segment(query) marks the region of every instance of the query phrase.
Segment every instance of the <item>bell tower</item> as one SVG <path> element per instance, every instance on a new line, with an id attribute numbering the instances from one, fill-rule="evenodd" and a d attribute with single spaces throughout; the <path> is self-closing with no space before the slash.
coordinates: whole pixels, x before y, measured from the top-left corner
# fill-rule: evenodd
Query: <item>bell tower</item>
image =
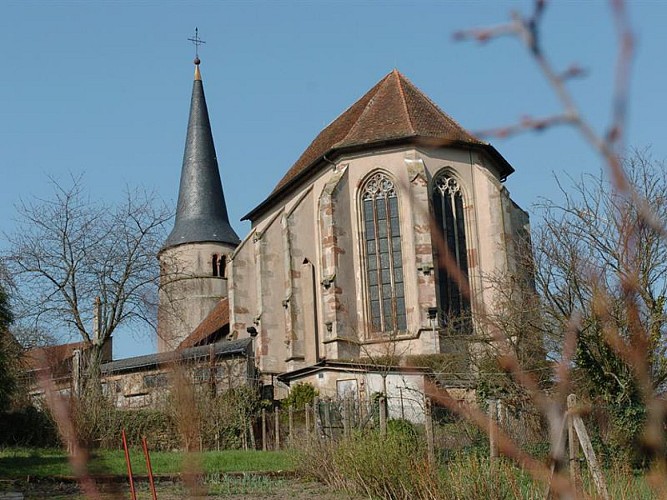
<path id="1" fill-rule="evenodd" d="M 230 256 L 240 241 L 229 222 L 199 66 L 201 61 L 196 57 L 194 61 L 195 69 L 189 119 L 180 181 L 179 194 L 174 226 L 158 255 L 160 266 L 160 282 L 158 316 L 158 352 L 171 351 L 195 329 L 221 299 L 227 297 L 227 266 Z"/>

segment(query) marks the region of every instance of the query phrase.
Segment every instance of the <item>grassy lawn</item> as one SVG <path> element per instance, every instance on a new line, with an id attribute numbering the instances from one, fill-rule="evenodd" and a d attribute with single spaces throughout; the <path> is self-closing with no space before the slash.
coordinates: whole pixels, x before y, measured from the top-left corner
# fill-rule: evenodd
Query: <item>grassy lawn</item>
<path id="1" fill-rule="evenodd" d="M 151 452 L 151 461 L 154 474 L 177 474 L 185 469 L 202 471 L 206 474 L 215 474 L 229 472 L 237 472 L 294 470 L 294 466 L 291 453 L 285 451 L 273 452 L 227 450 L 218 452 L 207 452 L 187 455 L 180 452 Z M 72 474 L 66 453 L 61 450 L 39 449 L 20 449 L 0 449 L 0 478 L 13 478 L 56 476 L 68 476 Z M 89 468 L 92 473 L 99 474 L 126 475 L 126 468 L 123 450 L 104 451 L 98 449 L 91 458 Z M 133 474 L 146 474 L 146 467 L 142 451 L 138 448 L 130 450 Z"/>
<path id="2" fill-rule="evenodd" d="M 229 477 L 223 474 L 230 472 L 254 472 L 293 471 L 297 466 L 296 455 L 288 451 L 274 452 L 228 450 L 189 455 L 179 452 L 155 452 L 151 454 L 153 469 L 156 474 L 177 474 L 187 470 L 202 471 L 207 477 L 205 488 L 211 496 L 247 495 L 241 498 L 258 498 L 289 490 L 289 495 L 280 497 L 298 499 L 311 497 L 295 495 L 305 486 L 295 479 L 252 476 Z M 544 485 L 531 479 L 528 474 L 506 460 L 497 461 L 493 475 L 488 460 L 473 456 L 467 456 L 451 462 L 440 470 L 443 482 L 448 491 L 461 493 L 461 498 L 486 498 L 490 493 L 505 492 L 498 497 L 515 498 L 542 498 L 544 494 Z M 67 454 L 61 450 L 13 448 L 0 450 L 0 490 L 2 492 L 2 480 L 12 479 L 22 481 L 19 487 L 38 488 L 27 498 L 42 498 L 43 489 L 51 494 L 57 483 L 33 481 L 32 479 L 71 475 Z M 644 477 L 636 476 L 626 470 L 606 470 L 607 484 L 612 498 L 627 499 L 651 499 L 655 497 Z M 92 473 L 125 476 L 127 471 L 122 450 L 106 451 L 99 450 L 90 460 L 89 467 Z M 184 484 L 168 482 L 159 486 L 167 499 L 188 497 Z M 133 474 L 146 474 L 144 458 L 140 449 L 131 449 Z M 583 471 L 584 491 L 594 496 L 595 490 L 589 475 Z M 320 497 L 327 487 L 310 484 L 309 488 L 320 488 L 315 496 Z M 140 498 L 148 498 L 147 485 L 142 483 L 139 488 L 147 491 Z M 75 485 L 67 487 L 75 494 L 78 490 Z M 62 498 L 73 498 L 66 493 Z M 25 481 L 28 477 L 32 478 L 29 484 Z"/>

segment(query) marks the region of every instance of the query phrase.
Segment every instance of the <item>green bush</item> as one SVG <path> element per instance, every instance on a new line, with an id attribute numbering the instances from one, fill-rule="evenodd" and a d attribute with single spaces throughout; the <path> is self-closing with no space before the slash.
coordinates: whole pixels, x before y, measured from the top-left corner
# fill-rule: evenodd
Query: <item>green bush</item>
<path id="1" fill-rule="evenodd" d="M 394 435 L 411 442 L 417 442 L 419 435 L 415 426 L 413 423 L 406 419 L 390 419 L 387 423 L 387 429 L 389 434 Z"/>
<path id="2" fill-rule="evenodd" d="M 192 396 L 180 400 L 170 395 L 159 408 L 118 409 L 102 395 L 73 402 L 73 415 L 79 439 L 83 445 L 90 448 L 117 449 L 122 446 L 121 433 L 124 428 L 130 445 L 140 445 L 142 437 L 146 437 L 152 450 L 179 450 L 184 448 L 199 449 L 234 449 L 254 447 L 254 440 L 249 425 L 260 410 L 259 392 L 253 387 L 238 387 L 213 396 L 207 391 L 182 392 Z"/>
<path id="3" fill-rule="evenodd" d="M 447 496 L 452 498 L 476 500 L 482 498 L 506 499 L 521 498 L 544 498 L 544 485 L 531 479 L 528 472 L 522 470 L 510 461 L 502 458 L 496 460 L 492 466 L 488 456 L 472 453 L 474 454 L 459 454 L 441 471 L 439 484 L 442 492 L 452 492 Z"/>
<path id="4" fill-rule="evenodd" d="M 32 406 L 17 411 L 5 413 L 0 413 L 0 446 L 47 447 L 45 448 L 58 447 L 61 445 L 56 425 L 49 414 Z"/>
<path id="5" fill-rule="evenodd" d="M 181 438 L 171 414 L 161 409 L 144 408 L 140 409 L 117 409 L 112 402 L 101 393 L 92 392 L 85 395 L 79 400 L 71 399 L 72 416 L 79 441 L 84 447 L 92 449 L 118 449 L 122 447 L 122 433 L 124 429 L 130 446 L 140 446 L 142 437 L 146 437 L 150 447 L 155 450 L 172 450 L 181 448 Z"/>
<path id="6" fill-rule="evenodd" d="M 121 434 L 124 428 L 129 445 L 137 446 L 141 444 L 142 436 L 146 438 L 151 449 L 164 451 L 177 449 L 181 449 L 181 440 L 178 434 L 175 423 L 171 417 L 164 411 L 151 409 L 137 409 L 133 410 L 116 410 L 112 428 L 106 434 L 105 438 L 100 444 L 102 448 L 111 449 L 122 447 Z"/>
<path id="7" fill-rule="evenodd" d="M 408 428 L 400 424 L 396 425 L 402 430 L 395 432 L 389 432 L 386 437 L 376 431 L 363 435 L 357 434 L 338 443 L 320 442 L 302 452 L 297 461 L 300 472 L 307 476 L 323 482 L 333 488 L 342 490 L 354 495 L 362 495 L 373 498 L 411 499 L 432 498 L 429 492 L 438 491 L 438 475 L 434 467 L 427 459 L 425 447 L 408 433 L 403 432 Z"/>
<path id="8" fill-rule="evenodd" d="M 230 389 L 221 394 L 212 397 L 206 394 L 200 394 L 198 398 L 200 421 L 200 431 L 201 441 L 205 449 L 243 449 L 254 448 L 255 442 L 251 427 L 253 419 L 260 413 L 261 403 L 260 395 L 256 388 L 249 386 L 242 386 Z"/>
<path id="9" fill-rule="evenodd" d="M 532 480 L 529 474 L 505 460 L 498 460 L 492 469 L 488 456 L 458 454 L 442 468 L 429 461 L 422 442 L 414 442 L 404 431 L 409 427 L 397 424 L 402 431 L 389 433 L 385 438 L 378 432 L 355 436 L 337 443 L 326 441 L 320 442 L 302 452 L 297 461 L 298 470 L 306 476 L 319 480 L 334 489 L 342 490 L 353 496 L 402 500 L 430 500 L 436 498 L 476 499 L 483 498 L 503 499 L 508 498 L 541 498 L 544 494 L 543 485 Z"/>
<path id="10" fill-rule="evenodd" d="M 282 401 L 284 407 L 291 407 L 295 410 L 303 410 L 307 404 L 310 405 L 313 403 L 315 397 L 319 395 L 319 393 L 311 383 L 296 383 L 291 389 L 287 398 Z"/>

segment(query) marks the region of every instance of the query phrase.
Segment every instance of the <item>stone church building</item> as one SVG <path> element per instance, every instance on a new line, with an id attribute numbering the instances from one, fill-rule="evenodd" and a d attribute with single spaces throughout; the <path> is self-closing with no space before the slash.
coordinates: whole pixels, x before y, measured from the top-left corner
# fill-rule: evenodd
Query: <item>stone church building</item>
<path id="1" fill-rule="evenodd" d="M 274 387 L 277 398 L 294 382 L 309 381 L 324 394 L 371 391 L 371 375 L 383 369 L 388 373 L 418 391 L 427 371 L 414 362 L 421 356 L 451 352 L 453 339 L 485 334 L 481 314 L 494 308 L 494 291 L 486 282 L 488 276 L 515 272 L 519 241 L 527 235 L 528 215 L 512 201 L 503 183 L 515 170 L 494 147 L 466 131 L 396 69 L 389 73 L 318 134 L 265 199 L 243 217 L 252 223 L 250 232 L 240 239 L 229 223 L 218 162 L 197 58 L 175 224 L 159 254 L 161 278 L 158 329 L 159 353 L 217 343 L 245 341 L 263 383 Z M 388 354 L 400 362 L 386 367 Z M 466 343 L 464 349 L 474 351 L 473 343 Z"/>

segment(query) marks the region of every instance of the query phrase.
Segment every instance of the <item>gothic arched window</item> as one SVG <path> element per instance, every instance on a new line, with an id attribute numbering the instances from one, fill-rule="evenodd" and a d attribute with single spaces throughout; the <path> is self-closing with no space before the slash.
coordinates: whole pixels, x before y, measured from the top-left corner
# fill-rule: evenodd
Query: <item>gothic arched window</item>
<path id="1" fill-rule="evenodd" d="M 432 193 L 432 204 L 435 218 L 440 234 L 452 261 L 456 264 L 467 280 L 468 268 L 467 251 L 462 191 L 457 180 L 445 171 L 434 178 Z M 470 303 L 469 299 L 461 290 L 459 284 L 446 267 L 441 264 L 438 268 L 437 280 L 438 302 L 439 309 L 446 321 L 461 320 L 453 327 L 462 326 L 466 329 L 469 329 Z M 434 250 L 438 252 L 438 245 L 434 245 Z M 442 261 L 436 258 L 437 263 Z M 440 251 L 445 251 L 441 247 Z"/>
<path id="2" fill-rule="evenodd" d="M 394 184 L 385 174 L 378 172 L 371 176 L 364 184 L 361 193 L 365 255 L 368 307 L 371 329 L 375 332 L 386 332 L 403 331 L 407 329 L 399 217 L 398 198 Z"/>

